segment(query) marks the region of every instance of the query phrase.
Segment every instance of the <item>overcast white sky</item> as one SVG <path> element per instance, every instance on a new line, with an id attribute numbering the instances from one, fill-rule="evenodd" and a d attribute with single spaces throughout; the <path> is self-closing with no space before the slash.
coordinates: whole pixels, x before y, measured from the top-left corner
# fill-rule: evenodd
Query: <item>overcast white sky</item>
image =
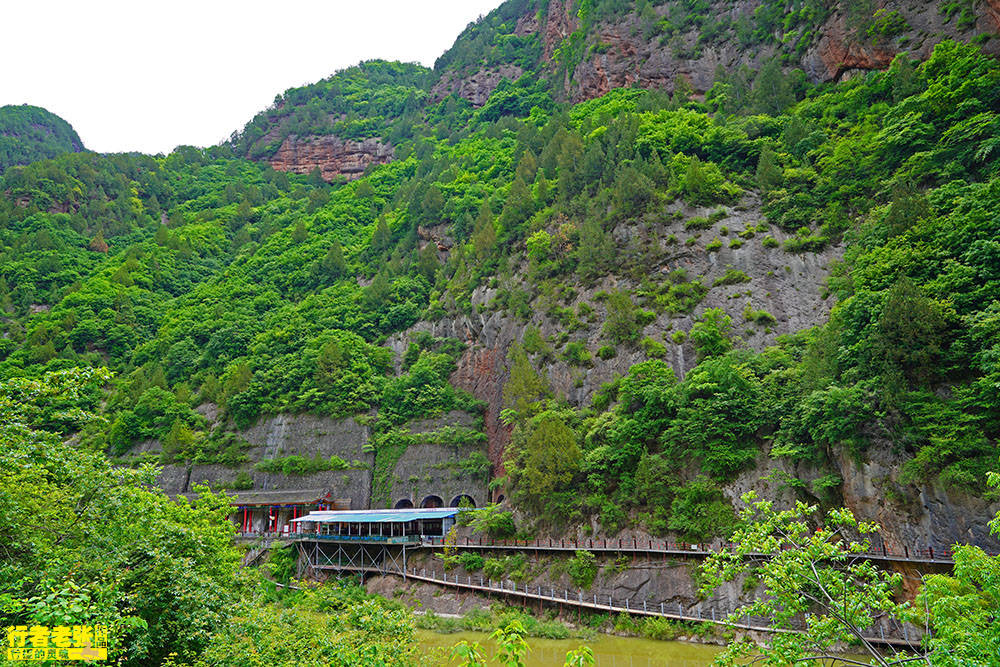
<path id="1" fill-rule="evenodd" d="M 29 103 L 46 108 L 70 122 L 88 148 L 101 152 L 135 151 L 167 153 L 179 144 L 208 146 L 227 138 L 287 88 L 314 82 L 340 69 L 371 58 L 420 62 L 430 67 L 467 24 L 501 4 L 501 0 L 293 0 L 264 2 L 260 0 L 1 0 L 4 35 L 0 47 L 0 105 Z"/>

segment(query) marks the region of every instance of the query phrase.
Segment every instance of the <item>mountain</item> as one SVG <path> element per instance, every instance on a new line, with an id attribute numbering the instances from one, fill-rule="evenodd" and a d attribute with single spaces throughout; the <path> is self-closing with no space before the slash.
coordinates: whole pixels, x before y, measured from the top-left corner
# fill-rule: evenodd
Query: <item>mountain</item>
<path id="1" fill-rule="evenodd" d="M 230 143 L 238 155 L 266 161 L 278 170 L 302 174 L 318 170 L 321 177 L 328 181 L 341 177 L 349 179 L 358 178 L 370 164 L 383 164 L 393 158 L 393 144 L 405 137 L 406 127 L 413 122 L 424 105 L 431 71 L 418 65 L 369 60 L 312 85 L 291 89 L 276 98 L 272 107 L 256 116 L 238 133 L 234 133 Z"/>
<path id="2" fill-rule="evenodd" d="M 775 59 L 785 71 L 798 70 L 812 83 L 836 80 L 853 71 L 885 69 L 900 52 L 923 61 L 941 39 L 980 43 L 985 52 L 996 54 L 1000 48 L 1000 5 L 994 0 L 977 3 L 876 3 L 865 0 L 786 2 L 733 2 L 719 0 L 510 0 L 465 30 L 434 66 L 438 79 L 432 91 L 432 100 L 454 93 L 480 106 L 503 77 L 513 81 L 523 74 L 547 77 L 560 98 L 579 102 L 605 93 L 614 87 L 635 86 L 672 91 L 677 83 L 703 94 L 719 81 L 731 82 L 734 75 L 748 76 Z"/>
<path id="3" fill-rule="evenodd" d="M 0 173 L 14 165 L 23 165 L 40 160 L 49 159 L 66 152 L 79 152 L 84 150 L 81 140 L 70 124 L 61 118 L 42 108 L 26 105 L 15 106 L 9 105 L 0 107 Z"/>
<path id="4" fill-rule="evenodd" d="M 563 55 L 545 56 L 550 15 L 573 17 L 589 28 L 607 25 L 604 5 L 574 9 L 511 2 L 469 29 L 435 69 L 380 61 L 362 63 L 311 86 L 288 90 L 222 147 L 179 149 L 165 158 L 68 154 L 9 172 L 0 188 L 0 302 L 4 310 L 0 378 L 81 366 L 109 366 L 117 375 L 103 403 L 109 427 L 84 429 L 80 445 L 108 452 L 122 465 L 159 461 L 161 487 L 177 494 L 204 480 L 218 488 L 289 491 L 322 488 L 361 507 L 470 496 L 478 503 L 503 497 L 547 529 L 670 532 L 693 539 L 723 532 L 733 499 L 748 488 L 850 508 L 885 524 L 887 539 L 947 544 L 970 536 L 987 542 L 984 474 L 992 468 L 1000 422 L 991 393 L 996 381 L 997 222 L 1000 73 L 995 58 L 977 45 L 943 39 L 922 60 L 896 55 L 886 69 L 815 82 L 773 57 L 749 74 L 730 71 L 701 95 L 696 87 L 617 87 L 582 101 L 552 78 Z M 515 65 L 538 75 L 502 79 L 483 97 L 435 94 L 444 81 Z"/>
<path id="5" fill-rule="evenodd" d="M 434 68 L 372 60 L 284 94 L 223 145 L 156 156 L 64 152 L 2 173 L 0 191 L 0 526 L 10 624 L 108 621 L 121 664 L 224 664 L 253 641 L 257 664 L 397 662 L 410 628 L 402 612 L 362 598 L 361 589 L 330 587 L 282 593 L 241 574 L 227 517 L 236 506 L 332 501 L 356 508 L 497 502 L 474 522 L 506 537 L 702 542 L 730 535 L 746 491 L 786 508 L 799 501 L 831 511 L 832 533 L 794 525 L 790 534 L 825 541 L 814 550 L 825 569 L 848 521 L 839 507 L 881 525 L 872 547 L 922 558 L 970 542 L 996 553 L 1000 545 L 987 526 L 1000 509 L 991 479 L 1000 435 L 1000 71 L 988 27 L 997 14 L 990 2 L 874 6 L 750 3 L 532 2 L 516 0 L 470 26 Z M 846 580 L 853 608 L 887 610 L 894 594 L 929 611 L 936 660 L 986 659 L 996 626 L 995 560 L 972 548 L 957 550 L 952 580 L 937 573 L 922 580 L 912 560 L 884 588 L 860 568 Z M 579 553 L 528 564 L 523 555 L 444 561 L 541 588 L 579 585 L 572 569 L 602 570 L 634 594 L 702 609 L 693 567 L 658 561 L 648 569 Z M 792 569 L 723 587 L 717 600 L 731 609 Z M 288 584 L 296 569 L 293 552 L 274 546 L 267 572 Z M 292 635 L 316 650 L 308 656 L 269 642 Z M 798 568 L 793 548 L 763 562 Z"/>
<path id="6" fill-rule="evenodd" d="M 1000 54 L 1000 5 L 994 0 L 972 3 L 874 3 L 867 0 L 798 2 L 790 7 L 776 0 L 736 3 L 720 0 L 510 0 L 469 26 L 436 62 L 432 72 L 418 66 L 371 60 L 315 84 L 285 91 L 271 108 L 255 117 L 231 142 L 239 156 L 266 160 L 276 169 L 303 174 L 317 169 L 324 180 L 357 178 L 368 165 L 391 161 L 396 143 L 407 136 L 425 106 L 466 104 L 478 109 L 491 101 L 493 118 L 516 109 L 523 115 L 536 105 L 546 110 L 553 101 L 580 102 L 600 96 L 617 87 L 642 87 L 673 95 L 676 86 L 731 112 L 751 94 L 758 77 L 780 70 L 797 91 L 810 84 L 834 81 L 867 71 L 886 69 L 899 53 L 923 61 L 944 38 L 978 45 L 984 53 Z M 787 92 L 779 88 L 767 93 L 773 100 L 770 111 L 787 104 Z"/>

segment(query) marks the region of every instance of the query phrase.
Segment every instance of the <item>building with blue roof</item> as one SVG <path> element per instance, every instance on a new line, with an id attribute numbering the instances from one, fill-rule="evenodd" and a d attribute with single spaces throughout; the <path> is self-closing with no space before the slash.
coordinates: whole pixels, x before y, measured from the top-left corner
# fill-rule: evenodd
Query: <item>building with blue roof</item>
<path id="1" fill-rule="evenodd" d="M 315 511 L 292 520 L 292 537 L 295 541 L 299 552 L 299 575 L 320 578 L 337 571 L 380 572 L 405 570 L 407 548 L 422 547 L 425 540 L 444 537 L 456 522 L 459 514 L 472 508 L 451 507 L 447 508 L 419 508 L 368 510 L 341 510 Z"/>

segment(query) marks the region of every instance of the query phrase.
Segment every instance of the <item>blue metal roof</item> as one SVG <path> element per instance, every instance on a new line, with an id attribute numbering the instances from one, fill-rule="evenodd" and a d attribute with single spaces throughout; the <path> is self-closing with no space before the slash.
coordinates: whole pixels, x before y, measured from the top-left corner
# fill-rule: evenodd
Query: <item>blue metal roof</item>
<path id="1" fill-rule="evenodd" d="M 348 523 L 403 523 L 423 519 L 440 519 L 454 516 L 464 510 L 459 508 L 440 508 L 426 509 L 372 510 L 329 511 L 312 512 L 308 515 L 291 520 L 295 522 L 306 522 L 329 523 L 337 522 Z"/>

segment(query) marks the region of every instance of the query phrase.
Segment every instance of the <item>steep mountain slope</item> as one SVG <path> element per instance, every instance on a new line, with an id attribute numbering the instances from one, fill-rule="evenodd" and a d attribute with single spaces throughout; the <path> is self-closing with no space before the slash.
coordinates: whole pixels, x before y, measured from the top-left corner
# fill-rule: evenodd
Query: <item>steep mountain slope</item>
<path id="1" fill-rule="evenodd" d="M 997 412 L 998 174 L 1000 67 L 976 46 L 940 43 L 923 63 L 898 56 L 887 70 L 816 86 L 770 61 L 746 87 L 722 83 L 708 96 L 624 87 L 573 105 L 539 79 L 500 82 L 480 107 L 453 95 L 434 102 L 426 70 L 392 63 L 368 63 L 286 96 L 223 147 L 179 150 L 166 158 L 66 156 L 8 172 L 0 191 L 0 241 L 7 261 L 0 264 L 3 323 L 0 378 L 81 365 L 109 365 L 118 375 L 105 402 L 110 428 L 86 428 L 80 446 L 104 449 L 130 465 L 153 460 L 166 465 L 159 483 L 182 492 L 198 481 L 245 490 L 324 487 L 358 506 L 418 502 L 426 496 L 508 497 L 527 519 L 566 529 L 670 531 L 694 539 L 726 530 L 734 497 L 747 488 L 849 507 L 888 523 L 891 540 L 985 539 L 984 473 L 994 466 L 1000 416 Z M 274 157 L 326 137 L 391 145 L 392 161 L 372 160 L 348 182 L 336 168 Z M 512 43 L 493 34 L 484 63 L 532 50 L 533 37 Z M 289 175 L 237 153 L 312 175 Z"/>
<path id="2" fill-rule="evenodd" d="M 273 107 L 255 116 L 240 133 L 234 133 L 231 142 L 237 154 L 252 159 L 265 160 L 277 170 L 302 174 L 317 170 L 323 179 L 331 181 L 339 177 L 356 178 L 371 164 L 383 164 L 393 158 L 393 144 L 407 136 L 408 126 L 424 103 L 430 71 L 418 65 L 370 61 L 345 70 L 312 85 L 291 89 L 276 97 Z"/>
<path id="3" fill-rule="evenodd" d="M 28 105 L 12 106 L 0 106 L 0 175 L 9 167 L 15 165 L 23 165 L 36 161 L 51 158 L 65 152 L 78 152 L 84 150 L 82 142 L 68 122 L 44 109 Z"/>
<path id="4" fill-rule="evenodd" d="M 590 99 L 616 87 L 632 85 L 673 91 L 676 84 L 705 93 L 717 82 L 746 84 L 765 64 L 776 60 L 786 71 L 796 68 L 811 82 L 836 80 L 846 71 L 883 69 L 902 51 L 921 60 L 927 57 L 935 44 L 945 38 L 974 42 L 991 54 L 1000 51 L 1000 11 L 995 0 L 961 3 L 834 1 L 781 2 L 774 0 L 743 2 L 699 0 L 510 0 L 476 24 L 470 25 L 434 67 L 439 79 L 432 91 L 433 100 L 455 93 L 478 106 L 483 104 L 503 77 L 513 81 L 523 74 L 548 77 L 558 95 L 576 101 Z"/>

